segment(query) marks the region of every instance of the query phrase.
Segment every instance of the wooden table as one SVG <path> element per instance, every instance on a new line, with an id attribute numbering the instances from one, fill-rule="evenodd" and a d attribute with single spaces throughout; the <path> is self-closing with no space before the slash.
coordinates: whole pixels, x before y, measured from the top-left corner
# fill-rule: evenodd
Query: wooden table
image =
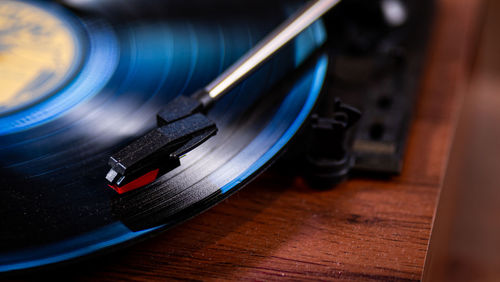
<path id="1" fill-rule="evenodd" d="M 434 216 L 449 152 L 463 95 L 462 87 L 466 77 L 474 44 L 481 1 L 463 0 L 439 0 L 436 21 L 431 42 L 430 52 L 414 121 L 411 128 L 407 153 L 402 175 L 391 180 L 352 179 L 331 190 L 319 191 L 311 189 L 300 179 L 265 173 L 237 194 L 205 213 L 176 228 L 125 250 L 46 275 L 70 275 L 75 278 L 122 279 L 148 280 L 153 279 L 251 279 L 266 280 L 283 278 L 288 279 L 336 279 L 417 280 L 421 278 Z"/>

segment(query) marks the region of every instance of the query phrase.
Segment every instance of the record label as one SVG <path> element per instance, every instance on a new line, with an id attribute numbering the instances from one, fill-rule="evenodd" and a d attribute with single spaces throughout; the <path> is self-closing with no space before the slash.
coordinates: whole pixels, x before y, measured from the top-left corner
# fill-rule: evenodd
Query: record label
<path id="1" fill-rule="evenodd" d="M 2 88 L 0 95 L 0 115 L 28 106 L 48 96 L 64 84 L 75 71 L 80 61 L 78 42 L 70 25 L 62 18 L 48 10 L 44 9 L 42 5 L 36 5 L 25 2 L 1 1 L 0 6 L 0 84 Z"/>

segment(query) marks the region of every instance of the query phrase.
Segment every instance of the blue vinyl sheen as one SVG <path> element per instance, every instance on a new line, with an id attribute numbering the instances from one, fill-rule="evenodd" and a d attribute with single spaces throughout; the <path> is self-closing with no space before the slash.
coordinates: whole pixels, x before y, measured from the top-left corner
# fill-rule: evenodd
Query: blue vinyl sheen
<path id="1" fill-rule="evenodd" d="M 121 223 L 117 222 L 113 224 L 75 238 L 39 248 L 35 250 L 31 249 L 21 252 L 20 251 L 3 257 L 10 257 L 8 265 L 0 259 L 0 272 L 31 268 L 77 258 L 113 246 L 117 245 L 142 236 L 166 227 L 166 225 L 156 227 L 136 232 L 131 231 Z M 327 64 L 327 57 L 323 56 L 312 71 L 305 76 L 291 91 L 284 104 L 292 103 L 301 98 L 305 91 L 307 94 L 307 99 L 298 116 L 277 142 L 242 174 L 222 187 L 221 190 L 224 193 L 228 192 L 253 174 L 270 160 L 279 151 L 287 144 L 309 115 L 317 99 L 322 87 L 326 72 Z M 287 115 L 286 107 L 282 107 L 273 120 L 279 120 Z M 265 135 L 267 131 L 273 131 L 273 121 L 269 126 L 264 129 L 261 135 Z M 48 253 L 53 253 L 58 254 L 48 257 L 42 257 Z M 259 142 L 259 137 L 253 142 Z M 17 257 L 20 262 L 15 262 Z M 99 238 L 97 242 L 94 239 Z"/>
<path id="2" fill-rule="evenodd" d="M 267 163 L 287 144 L 307 118 L 314 106 L 320 93 L 325 77 L 327 65 L 327 57 L 323 56 L 319 61 L 314 70 L 299 81 L 284 101 L 282 106 L 268 126 L 247 146 L 250 151 L 252 146 L 261 144 L 263 139 L 267 138 L 267 134 L 275 130 L 273 123 L 281 120 L 288 115 L 286 104 L 291 103 L 295 103 L 297 98 L 301 98 L 299 93 L 309 92 L 305 103 L 297 117 L 278 141 L 244 172 L 221 188 L 222 193 L 228 192 L 256 172 L 256 171 Z"/>
<path id="3" fill-rule="evenodd" d="M 147 25 L 134 31 L 129 48 L 120 50 L 115 36 L 105 28 L 101 28 L 99 33 L 93 33 L 91 40 L 96 44 L 90 51 L 82 70 L 72 83 L 56 95 L 35 106 L 15 114 L 0 118 L 0 135 L 21 132 L 48 122 L 61 116 L 72 108 L 93 97 L 104 89 L 113 96 L 106 102 L 111 103 L 118 100 L 123 91 L 137 91 L 137 99 L 141 99 L 141 89 L 148 89 L 150 80 L 157 81 L 156 77 L 162 77 L 154 91 L 142 94 L 151 98 L 160 92 L 163 85 L 182 90 L 173 94 L 193 92 L 197 84 L 206 83 L 212 77 L 212 73 L 203 73 L 204 69 L 196 66 L 217 63 L 219 71 L 225 68 L 232 62 L 224 58 L 233 58 L 234 54 L 223 54 L 222 59 L 214 63 L 209 50 L 226 50 L 223 44 L 231 44 L 223 40 L 221 48 L 199 48 L 197 37 L 190 33 L 185 36 L 168 36 L 171 30 L 160 31 L 166 35 L 159 40 L 165 41 L 160 44 L 149 38 L 158 36 L 158 32 Z M 73 238 L 46 245 L 42 247 L 32 248 L 5 254 L 0 257 L 0 272 L 37 267 L 73 259 L 106 249 L 166 228 L 167 224 L 134 233 L 119 221 Z M 272 159 L 290 140 L 304 122 L 312 110 L 319 95 L 326 74 L 327 58 L 321 57 L 314 68 L 303 76 L 288 94 L 281 106 L 269 123 L 252 142 L 249 147 L 256 145 L 269 134 L 277 131 L 276 124 L 285 119 L 290 121 L 288 126 L 270 148 L 238 176 L 221 187 L 221 192 L 226 193 L 234 189 Z M 314 48 L 325 40 L 326 35 L 322 24 L 318 22 L 304 32 L 309 36 L 299 36 L 295 44 L 295 66 L 304 61 Z M 174 44 L 187 46 L 185 52 L 173 57 L 171 55 Z M 245 49 L 248 42 L 231 42 L 232 52 Z M 303 105 L 296 117 L 290 117 L 288 105 Z M 57 111 L 31 118 L 19 124 L 19 120 L 38 112 L 46 113 L 55 107 Z M 249 87 L 241 87 L 234 91 L 239 95 L 246 95 Z M 135 48 L 152 51 L 138 58 Z M 149 74 L 146 68 L 163 69 L 162 73 Z M 113 89 L 106 89 L 106 84 L 120 86 Z M 187 70 L 176 69 L 176 73 L 172 72 L 173 65 L 179 68 L 183 67 Z M 196 83 L 190 83 L 194 75 L 200 80 Z M 198 40 L 205 35 L 201 32 L 197 34 Z M 114 70 L 127 70 L 128 74 L 121 71 L 117 74 Z M 187 74 L 187 77 L 181 77 L 177 74 Z M 171 42 L 172 38 L 176 38 L 178 42 Z M 312 37 L 315 42 L 307 42 Z M 182 61 L 192 62 L 182 65 Z M 158 57 L 167 59 L 158 61 Z M 112 82 L 121 79 L 121 83 Z M 193 60 L 193 55 L 199 59 Z M 163 67 L 153 67 L 159 64 Z M 136 46 L 142 44 L 146 46 Z"/>

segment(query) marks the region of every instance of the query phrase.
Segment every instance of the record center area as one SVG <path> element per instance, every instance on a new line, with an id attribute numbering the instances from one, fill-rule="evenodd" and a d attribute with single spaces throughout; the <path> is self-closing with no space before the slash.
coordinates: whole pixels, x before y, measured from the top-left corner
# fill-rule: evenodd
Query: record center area
<path id="1" fill-rule="evenodd" d="M 0 58 L 2 62 L 0 73 L 0 85 L 2 85 L 2 91 L 0 95 L 0 115 L 4 115 L 11 111 L 19 110 L 49 96 L 66 83 L 74 74 L 82 59 L 80 41 L 70 22 L 66 21 L 65 18 L 41 5 L 6 0 L 0 3 L 0 29 L 2 33 L 0 37 Z"/>

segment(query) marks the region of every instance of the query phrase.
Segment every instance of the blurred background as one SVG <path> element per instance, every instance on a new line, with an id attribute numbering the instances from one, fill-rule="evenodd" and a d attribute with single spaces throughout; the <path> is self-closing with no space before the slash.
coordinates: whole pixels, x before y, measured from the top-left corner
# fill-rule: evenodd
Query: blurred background
<path id="1" fill-rule="evenodd" d="M 443 186 L 441 193 L 425 267 L 424 280 L 431 281 L 500 281 L 500 133 L 500 0 L 484 1 L 479 17 L 479 29 L 469 78 L 461 91 L 465 91 L 462 108 Z"/>

